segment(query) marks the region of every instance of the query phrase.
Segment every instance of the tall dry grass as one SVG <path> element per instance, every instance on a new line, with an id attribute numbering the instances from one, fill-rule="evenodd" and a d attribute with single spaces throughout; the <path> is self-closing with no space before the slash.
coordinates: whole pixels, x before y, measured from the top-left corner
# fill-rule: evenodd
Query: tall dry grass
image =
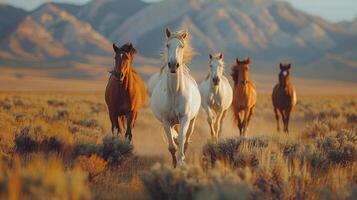
<path id="1" fill-rule="evenodd" d="M 239 138 L 237 130 L 233 129 L 230 117 L 226 118 L 223 130 L 223 138 L 217 143 L 210 143 L 208 129 L 203 112 L 199 114 L 196 129 L 187 155 L 189 166 L 175 169 L 165 165 L 170 163 L 170 158 L 160 125 L 154 118 L 147 104 L 140 113 L 138 121 L 133 133 L 133 146 L 121 139 L 110 135 L 110 125 L 102 94 L 58 93 L 0 93 L 0 199 L 51 199 L 50 193 L 54 199 L 222 199 L 357 199 L 356 187 L 357 179 L 356 163 L 357 155 L 357 138 L 356 134 L 357 114 L 357 98 L 353 96 L 339 96 L 301 97 L 291 119 L 292 131 L 290 135 L 278 134 L 275 129 L 276 125 L 269 96 L 259 96 L 256 114 L 253 119 L 248 138 Z"/>

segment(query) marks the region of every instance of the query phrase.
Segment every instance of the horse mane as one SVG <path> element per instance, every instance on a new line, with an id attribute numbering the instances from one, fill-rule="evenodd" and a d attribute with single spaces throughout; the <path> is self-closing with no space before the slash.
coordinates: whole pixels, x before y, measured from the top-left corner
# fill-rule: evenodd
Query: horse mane
<path id="1" fill-rule="evenodd" d="M 166 43 L 166 42 L 174 38 L 176 38 L 180 40 L 184 43 L 183 57 L 183 61 L 184 71 L 188 72 L 190 71 L 188 67 L 187 68 L 187 64 L 191 62 L 192 58 L 197 55 L 197 53 L 194 49 L 191 44 L 191 41 L 188 34 L 184 41 L 181 37 L 181 34 L 185 31 L 180 30 L 182 31 L 172 32 L 170 37 L 166 39 L 165 45 Z M 160 72 L 161 74 L 165 68 L 167 64 L 167 51 L 165 51 L 166 46 L 165 48 L 164 46 L 162 53 L 161 51 L 161 56 L 162 64 L 163 62 Z"/>
<path id="2" fill-rule="evenodd" d="M 234 82 L 234 84 L 237 84 L 239 75 L 238 65 L 236 64 L 232 64 L 231 69 L 231 76 Z"/>

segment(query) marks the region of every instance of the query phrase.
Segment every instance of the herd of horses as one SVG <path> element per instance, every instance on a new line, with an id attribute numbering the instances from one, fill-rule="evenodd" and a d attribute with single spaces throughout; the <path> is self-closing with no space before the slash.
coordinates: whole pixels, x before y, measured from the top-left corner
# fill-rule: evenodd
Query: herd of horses
<path id="1" fill-rule="evenodd" d="M 234 115 L 234 121 L 239 130 L 241 136 L 246 136 L 248 127 L 256 105 L 257 97 L 256 87 L 249 77 L 249 66 L 252 60 L 248 58 L 241 60 L 237 58 L 231 69 L 231 76 L 233 80 L 233 89 L 225 73 L 224 57 L 222 53 L 209 55 L 209 73 L 199 86 L 191 75 L 187 65 L 195 54 L 190 44 L 187 31 L 181 31 L 173 32 L 166 28 L 166 41 L 162 56 L 163 64 L 160 71 L 149 78 L 147 90 L 144 82 L 132 68 L 133 58 L 137 52 L 131 43 L 118 47 L 113 43 L 115 55 L 115 66 L 111 73 L 105 94 L 105 98 L 108 108 L 112 132 L 122 133 L 126 129 L 125 136 L 130 142 L 132 138 L 132 129 L 138 116 L 138 112 L 143 106 L 149 93 L 151 100 L 151 108 L 155 116 L 163 125 L 167 139 L 174 167 L 185 164 L 185 154 L 189 144 L 190 138 L 193 132 L 197 115 L 201 106 L 205 110 L 213 141 L 217 141 L 220 135 L 222 124 L 228 110 L 232 108 Z M 280 113 L 284 126 L 284 132 L 289 133 L 289 116 L 296 103 L 296 92 L 291 83 L 291 64 L 280 64 L 279 83 L 273 88 L 272 99 L 277 125 L 277 130 L 280 131 L 279 118 Z"/>

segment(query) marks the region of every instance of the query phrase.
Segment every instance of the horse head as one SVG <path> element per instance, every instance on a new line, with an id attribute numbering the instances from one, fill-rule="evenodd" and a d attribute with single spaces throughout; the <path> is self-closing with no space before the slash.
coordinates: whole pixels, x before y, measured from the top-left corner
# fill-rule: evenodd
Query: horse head
<path id="1" fill-rule="evenodd" d="M 235 84 L 239 84 L 240 83 L 244 85 L 248 82 L 249 78 L 249 66 L 251 62 L 251 59 L 248 57 L 243 60 L 239 60 L 239 58 L 236 58 L 236 65 L 233 65 L 232 70 L 232 76 L 235 83 Z"/>
<path id="2" fill-rule="evenodd" d="M 223 55 L 221 52 L 215 55 L 210 54 L 209 56 L 210 62 L 209 61 L 210 73 L 210 78 L 214 86 L 218 86 L 223 75 L 224 71 L 224 64 L 223 59 Z"/>
<path id="3" fill-rule="evenodd" d="M 280 69 L 279 78 L 279 82 L 282 84 L 286 84 L 289 80 L 291 72 L 291 66 L 290 62 L 289 64 L 284 64 L 280 63 Z"/>
<path id="4" fill-rule="evenodd" d="M 166 32 L 167 40 L 166 44 L 166 48 L 167 64 L 171 73 L 176 73 L 179 68 L 183 65 L 184 52 L 185 46 L 185 42 L 188 35 L 187 31 L 183 31 L 171 32 L 167 27 Z"/>
<path id="5" fill-rule="evenodd" d="M 110 72 L 110 73 L 116 77 L 122 82 L 123 82 L 125 78 L 129 73 L 131 70 L 134 54 L 136 54 L 136 50 L 133 46 L 132 43 L 128 43 L 118 48 L 114 43 L 113 45 L 113 49 L 115 53 L 115 65 L 114 70 Z"/>

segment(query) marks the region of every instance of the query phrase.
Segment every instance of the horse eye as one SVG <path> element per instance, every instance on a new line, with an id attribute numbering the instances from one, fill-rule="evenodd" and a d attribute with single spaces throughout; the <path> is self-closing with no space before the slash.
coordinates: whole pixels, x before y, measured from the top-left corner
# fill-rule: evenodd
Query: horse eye
<path id="1" fill-rule="evenodd" d="M 166 47 L 169 48 L 169 44 L 167 44 Z"/>

